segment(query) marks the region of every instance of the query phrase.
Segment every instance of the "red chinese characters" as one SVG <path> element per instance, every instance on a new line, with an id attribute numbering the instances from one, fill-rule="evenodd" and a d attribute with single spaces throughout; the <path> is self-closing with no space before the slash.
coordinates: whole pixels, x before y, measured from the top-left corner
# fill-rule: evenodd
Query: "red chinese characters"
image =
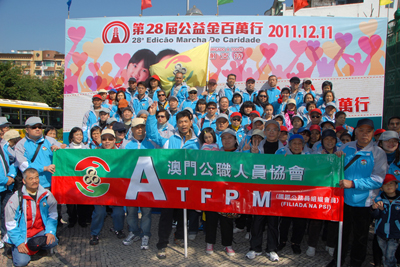
<path id="1" fill-rule="evenodd" d="M 353 112 L 354 109 L 356 113 L 357 112 L 368 112 L 368 108 L 370 103 L 369 98 L 370 97 L 358 97 L 354 98 L 342 98 L 338 99 L 339 103 L 339 107 L 340 111 L 349 112 Z"/>

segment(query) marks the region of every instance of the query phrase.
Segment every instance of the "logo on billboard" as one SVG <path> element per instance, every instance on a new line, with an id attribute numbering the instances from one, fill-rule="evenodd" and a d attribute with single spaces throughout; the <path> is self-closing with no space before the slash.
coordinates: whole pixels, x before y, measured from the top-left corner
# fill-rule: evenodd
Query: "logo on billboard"
<path id="1" fill-rule="evenodd" d="M 103 43 L 107 44 L 108 43 L 127 43 L 129 38 L 129 28 L 124 22 L 120 21 L 114 21 L 112 22 L 111 22 L 105 26 L 102 33 L 102 37 Z M 110 42 L 109 38 L 109 32 L 112 28 L 112 37 Z"/>
<path id="2" fill-rule="evenodd" d="M 110 184 L 106 183 L 102 184 L 101 179 L 97 174 L 96 168 L 102 166 L 108 173 L 110 170 L 108 164 L 102 159 L 98 157 L 88 157 L 78 162 L 75 168 L 75 171 L 84 171 L 86 168 L 86 173 L 83 177 L 83 185 L 79 182 L 75 182 L 78 189 L 82 194 L 88 197 L 98 197 L 102 196 L 108 192 Z"/>

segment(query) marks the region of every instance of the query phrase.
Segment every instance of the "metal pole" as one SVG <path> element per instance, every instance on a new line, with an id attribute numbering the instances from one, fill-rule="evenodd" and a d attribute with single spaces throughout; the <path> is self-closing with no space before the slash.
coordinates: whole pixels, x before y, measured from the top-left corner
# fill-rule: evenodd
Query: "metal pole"
<path id="1" fill-rule="evenodd" d="M 187 12 L 189 9 L 189 0 L 187 0 Z"/>
<path id="2" fill-rule="evenodd" d="M 70 17 L 70 11 L 68 11 L 68 20 Z"/>
<path id="3" fill-rule="evenodd" d="M 341 262 L 342 246 L 342 242 L 343 226 L 343 221 L 340 221 L 339 224 L 338 241 L 337 259 L 337 267 L 339 267 L 341 266 Z"/>
<path id="4" fill-rule="evenodd" d="M 219 9 L 218 0 L 216 0 L 217 2 L 217 17 L 219 14 Z"/>
<path id="5" fill-rule="evenodd" d="M 183 212 L 184 218 L 183 217 L 184 233 L 184 257 L 187 258 L 187 237 L 188 239 L 187 232 L 187 209 L 184 209 L 184 214 Z"/>

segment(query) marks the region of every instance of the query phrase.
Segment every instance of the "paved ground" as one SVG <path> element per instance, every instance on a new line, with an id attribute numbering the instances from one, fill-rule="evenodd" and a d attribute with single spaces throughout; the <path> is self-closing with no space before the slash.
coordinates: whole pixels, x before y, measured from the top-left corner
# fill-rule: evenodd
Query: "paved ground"
<path id="1" fill-rule="evenodd" d="M 140 250 L 140 240 L 130 246 L 124 246 L 121 240 L 116 238 L 114 234 L 109 231 L 112 224 L 111 218 L 108 216 L 100 236 L 100 243 L 96 246 L 89 246 L 90 232 L 89 227 L 83 228 L 77 224 L 74 228 L 69 228 L 65 225 L 59 229 L 60 244 L 55 248 L 55 254 L 33 260 L 28 266 L 50 266 L 54 267 L 59 266 L 188 266 L 192 267 L 199 266 L 307 266 L 324 266 L 332 259 L 324 249 L 325 245 L 323 241 L 320 241 L 315 257 L 311 258 L 305 254 L 307 247 L 305 240 L 308 240 L 306 235 L 303 241 L 301 255 L 293 255 L 289 245 L 278 253 L 281 260 L 277 263 L 270 262 L 264 255 L 252 260 L 245 259 L 245 255 L 248 251 L 249 243 L 244 237 L 246 233 L 239 233 L 234 235 L 234 242 L 233 247 L 236 252 L 235 257 L 229 257 L 224 253 L 222 245 L 220 245 L 220 236 L 218 236 L 217 244 L 214 248 L 214 254 L 210 256 L 205 254 L 205 237 L 202 231 L 199 233 L 194 241 L 189 241 L 188 258 L 184 259 L 184 249 L 173 244 L 173 240 L 171 235 L 169 248 L 167 250 L 167 259 L 163 260 L 159 260 L 156 256 L 157 228 L 159 215 L 153 215 L 152 232 L 154 235 L 150 240 L 150 250 Z M 0 255 L 0 266 L 12 266 L 12 260 L 8 259 L 4 255 Z M 363 266 L 372 266 L 372 260 L 371 249 L 369 248 L 367 261 Z M 372 235 L 371 233 L 369 243 L 371 245 Z M 127 226 L 125 225 L 125 233 L 127 233 Z"/>

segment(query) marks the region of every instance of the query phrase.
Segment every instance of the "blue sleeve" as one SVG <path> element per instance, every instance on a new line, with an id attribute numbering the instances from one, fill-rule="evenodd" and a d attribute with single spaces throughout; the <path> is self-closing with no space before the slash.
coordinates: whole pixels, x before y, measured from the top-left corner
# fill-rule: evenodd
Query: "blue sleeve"
<path id="1" fill-rule="evenodd" d="M 158 146 L 163 147 L 166 142 L 168 139 L 161 136 L 157 128 L 157 120 L 155 115 L 149 115 L 147 120 L 146 127 L 146 134 L 149 139 L 154 141 Z"/>

